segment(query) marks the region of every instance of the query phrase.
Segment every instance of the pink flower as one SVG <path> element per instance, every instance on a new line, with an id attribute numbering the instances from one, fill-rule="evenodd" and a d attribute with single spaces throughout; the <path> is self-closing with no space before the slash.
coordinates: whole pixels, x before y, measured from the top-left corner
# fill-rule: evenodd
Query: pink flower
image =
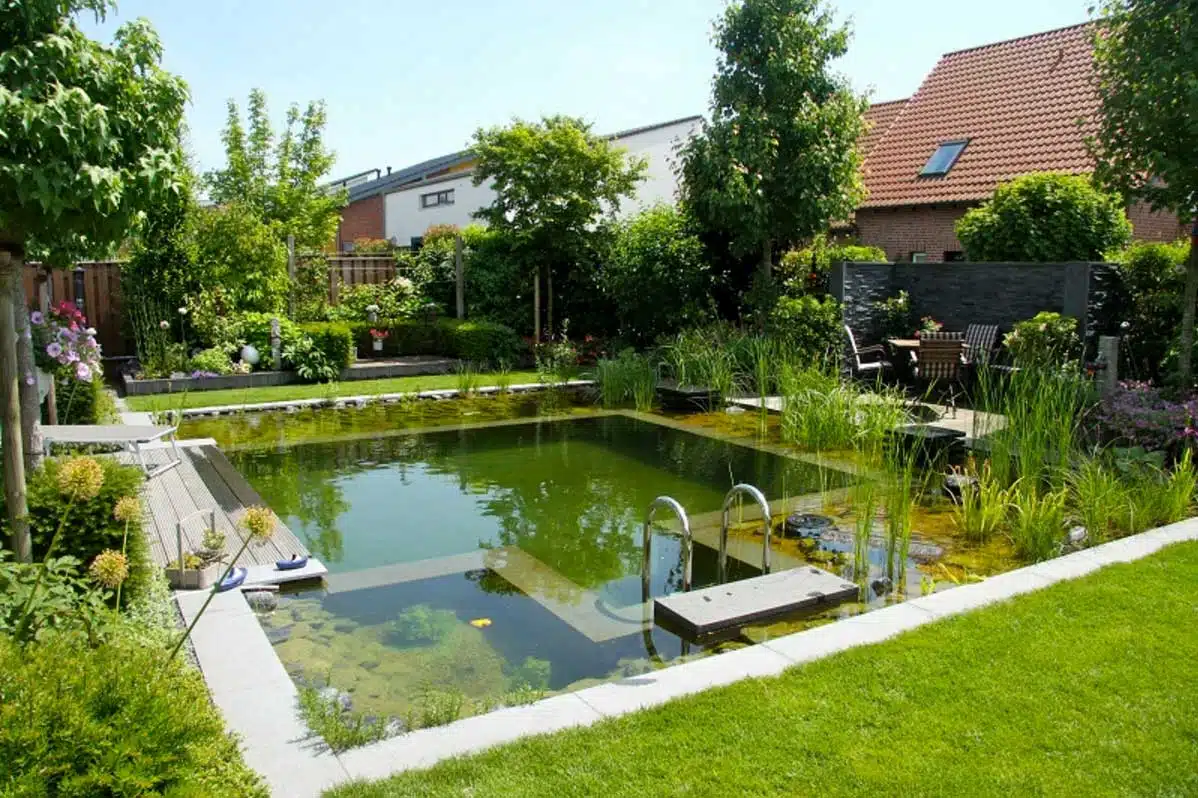
<path id="1" fill-rule="evenodd" d="M 76 364 L 75 370 L 76 376 L 79 379 L 86 382 L 90 382 L 92 378 L 92 370 L 84 363 L 81 362 Z"/>

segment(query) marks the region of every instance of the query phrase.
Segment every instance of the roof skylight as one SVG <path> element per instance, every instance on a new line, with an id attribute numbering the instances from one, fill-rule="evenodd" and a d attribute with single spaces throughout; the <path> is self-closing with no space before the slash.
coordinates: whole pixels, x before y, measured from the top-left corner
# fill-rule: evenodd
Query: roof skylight
<path id="1" fill-rule="evenodd" d="M 920 172 L 920 176 L 943 176 L 949 172 L 958 159 L 968 143 L 968 139 L 963 139 L 941 143 Z"/>

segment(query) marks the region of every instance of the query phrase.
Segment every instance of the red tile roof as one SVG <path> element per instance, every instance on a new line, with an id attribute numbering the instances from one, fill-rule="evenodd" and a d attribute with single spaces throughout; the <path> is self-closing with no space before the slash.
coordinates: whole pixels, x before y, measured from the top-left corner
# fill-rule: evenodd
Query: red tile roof
<path id="1" fill-rule="evenodd" d="M 1092 130 L 1099 103 L 1092 82 L 1091 22 L 1084 24 L 948 54 L 939 61 L 917 92 L 898 109 L 878 141 L 874 132 L 866 137 L 865 180 L 869 194 L 862 208 L 975 201 L 989 197 L 999 183 L 1033 171 L 1091 172 L 1093 165 L 1083 141 Z M 919 178 L 919 173 L 941 142 L 968 138 L 969 144 L 946 176 Z M 876 114 L 881 121 L 892 111 L 888 106 Z M 1091 120 L 1079 127 L 1078 119 Z"/>
<path id="2" fill-rule="evenodd" d="M 867 126 L 867 130 L 861 141 L 863 155 L 868 155 L 875 145 L 881 141 L 892 123 L 903 109 L 909 98 L 899 100 L 880 102 L 871 104 L 864 115 Z"/>

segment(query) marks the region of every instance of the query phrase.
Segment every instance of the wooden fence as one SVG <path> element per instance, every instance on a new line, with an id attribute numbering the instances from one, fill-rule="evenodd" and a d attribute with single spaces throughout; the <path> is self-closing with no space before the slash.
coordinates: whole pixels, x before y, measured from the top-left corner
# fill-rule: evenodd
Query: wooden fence
<path id="1" fill-rule="evenodd" d="M 121 290 L 121 261 L 100 262 L 80 262 L 72 269 L 44 269 L 38 264 L 25 265 L 23 274 L 24 286 L 30 309 L 39 308 L 39 286 L 44 279 L 48 284 L 51 304 L 69 300 L 80 308 L 95 329 L 105 358 L 136 355 L 134 342 L 127 336 Z M 327 257 L 329 273 L 328 300 L 331 305 L 338 304 L 341 287 L 385 283 L 397 276 L 397 268 L 394 256 Z"/>
<path id="2" fill-rule="evenodd" d="M 82 310 L 90 325 L 96 329 L 98 341 L 104 357 L 116 357 L 134 354 L 134 347 L 125 337 L 122 299 L 120 283 L 121 263 L 112 261 L 102 262 L 80 262 L 72 269 L 44 269 L 36 264 L 26 265 L 23 272 L 24 289 L 30 309 L 39 308 L 39 288 L 43 280 L 47 283 L 51 304 L 69 300 Z"/>

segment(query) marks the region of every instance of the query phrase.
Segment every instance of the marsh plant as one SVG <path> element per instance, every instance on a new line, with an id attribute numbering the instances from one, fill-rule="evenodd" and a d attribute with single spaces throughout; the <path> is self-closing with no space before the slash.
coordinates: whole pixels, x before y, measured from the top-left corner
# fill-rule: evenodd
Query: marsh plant
<path id="1" fill-rule="evenodd" d="M 1004 528 L 1011 508 L 1011 492 L 995 475 L 988 460 L 979 467 L 971 460 L 964 469 L 957 472 L 960 476 L 970 478 L 962 483 L 954 508 L 954 523 L 965 539 L 975 544 L 985 544 Z"/>
<path id="2" fill-rule="evenodd" d="M 806 450 L 829 451 L 855 449 L 876 454 L 888 433 L 906 419 L 905 403 L 897 392 L 885 389 L 875 392 L 844 381 L 834 369 L 825 366 L 799 365 L 787 362 L 782 364 L 780 375 L 782 402 L 781 432 L 784 440 Z"/>
<path id="3" fill-rule="evenodd" d="M 877 506 L 877 496 L 874 484 L 867 482 L 858 486 L 853 492 L 853 510 L 855 518 L 853 559 L 853 579 L 864 585 L 869 578 L 869 555 L 870 543 Z"/>
<path id="4" fill-rule="evenodd" d="M 312 686 L 304 685 L 298 689 L 298 703 L 300 715 L 310 731 L 320 736 L 334 753 L 338 753 L 385 739 L 390 736 L 389 723 L 385 719 L 373 717 L 353 710 L 341 702 L 340 695 L 331 695 Z"/>
<path id="5" fill-rule="evenodd" d="M 644 412 L 652 409 L 655 396 L 657 380 L 657 369 L 652 356 L 637 353 L 631 349 L 625 349 L 616 358 L 603 358 L 597 361 L 593 377 L 598 384 L 601 404 L 606 408 L 614 408 L 632 403 L 638 411 Z"/>
<path id="6" fill-rule="evenodd" d="M 511 367 L 511 362 L 506 359 L 500 359 L 498 370 L 495 377 L 495 384 L 500 394 L 506 394 L 510 392 L 512 382 Z"/>
<path id="7" fill-rule="evenodd" d="M 903 588 L 905 583 L 906 567 L 912 532 L 912 512 L 918 500 L 916 454 L 914 448 L 903 451 L 895 450 L 888 453 L 886 460 L 887 476 L 883 502 L 885 513 L 886 557 L 886 576 Z"/>
<path id="8" fill-rule="evenodd" d="M 1019 557 L 1037 562 L 1051 558 L 1060 553 L 1064 539 L 1067 513 L 1068 491 L 1064 489 L 1040 491 L 1025 483 L 1015 486 L 1012 497 L 1012 513 L 1010 529 L 1011 538 Z"/>
<path id="9" fill-rule="evenodd" d="M 681 332 L 663 347 L 663 357 L 667 369 L 679 385 L 707 388 L 713 396 L 728 397 L 736 392 L 738 367 L 735 349 L 743 338 L 743 334 L 728 326 L 717 326 Z"/>
<path id="10" fill-rule="evenodd" d="M 1084 457 L 1069 474 L 1068 484 L 1074 521 L 1084 527 L 1092 544 L 1102 543 L 1116 536 L 1117 532 L 1127 524 L 1132 513 L 1132 501 L 1117 471 L 1105 464 L 1101 456 Z"/>
<path id="11" fill-rule="evenodd" d="M 479 370 L 474 363 L 467 361 L 460 361 L 455 368 L 456 374 L 456 387 L 460 396 L 472 396 L 477 390 L 479 386 L 480 380 Z"/>

